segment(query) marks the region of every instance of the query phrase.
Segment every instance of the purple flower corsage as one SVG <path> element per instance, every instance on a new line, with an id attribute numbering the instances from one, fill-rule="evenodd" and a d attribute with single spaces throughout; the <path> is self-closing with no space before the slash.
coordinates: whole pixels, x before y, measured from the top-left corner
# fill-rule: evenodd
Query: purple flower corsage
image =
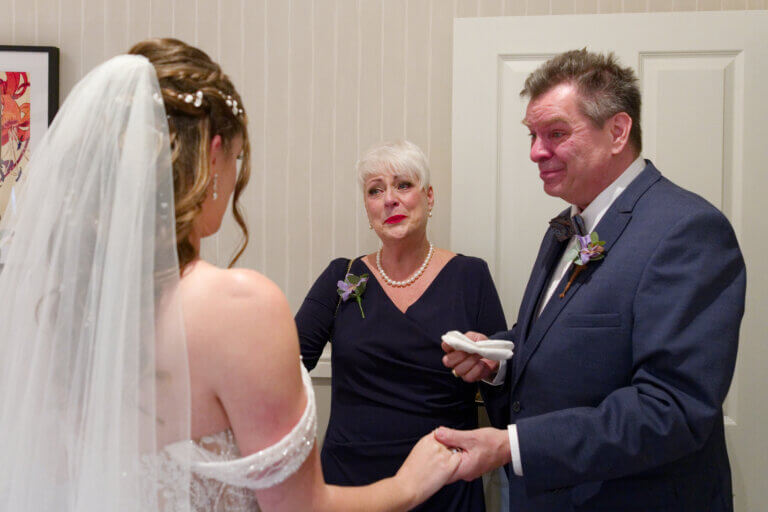
<path id="1" fill-rule="evenodd" d="M 360 276 L 348 273 L 344 280 L 339 280 L 337 283 L 337 291 L 342 300 L 346 302 L 351 297 L 357 301 L 361 314 L 362 318 L 366 318 L 362 306 L 361 297 L 365 290 L 367 281 L 369 277 L 367 273 Z"/>
<path id="2" fill-rule="evenodd" d="M 604 250 L 605 241 L 600 241 L 597 232 L 594 231 L 587 236 L 576 236 L 577 244 L 578 247 L 571 249 L 567 255 L 567 259 L 572 260 L 574 267 L 570 277 L 563 291 L 558 297 L 562 299 L 575 279 L 590 261 L 597 261 L 603 259 L 605 255 L 605 248 Z"/>

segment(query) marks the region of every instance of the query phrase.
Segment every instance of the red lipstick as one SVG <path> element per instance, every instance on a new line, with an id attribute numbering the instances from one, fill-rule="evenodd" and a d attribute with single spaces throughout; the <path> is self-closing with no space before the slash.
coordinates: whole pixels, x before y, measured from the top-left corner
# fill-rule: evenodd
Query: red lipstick
<path id="1" fill-rule="evenodd" d="M 387 224 L 396 224 L 400 222 L 407 217 L 404 215 L 393 215 L 385 220 L 386 225 Z"/>

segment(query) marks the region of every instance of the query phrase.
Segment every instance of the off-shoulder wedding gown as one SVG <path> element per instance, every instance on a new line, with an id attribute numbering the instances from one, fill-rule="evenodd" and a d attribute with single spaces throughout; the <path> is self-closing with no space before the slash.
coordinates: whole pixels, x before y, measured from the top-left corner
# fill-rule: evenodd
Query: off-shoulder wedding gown
<path id="1" fill-rule="evenodd" d="M 166 502 L 177 500 L 181 503 L 190 503 L 193 511 L 238 512 L 248 512 L 259 511 L 259 507 L 252 490 L 269 488 L 282 482 L 296 471 L 307 458 L 315 442 L 317 418 L 314 393 L 310 377 L 304 366 L 300 365 L 307 402 L 303 415 L 290 432 L 275 444 L 258 452 L 242 457 L 237 446 L 233 432 L 229 429 L 194 441 L 182 441 L 169 446 L 161 455 L 145 462 L 161 475 L 159 494 Z M 184 460 L 189 460 L 192 477 L 189 487 L 181 480 L 174 478 L 174 468 L 182 469 Z"/>

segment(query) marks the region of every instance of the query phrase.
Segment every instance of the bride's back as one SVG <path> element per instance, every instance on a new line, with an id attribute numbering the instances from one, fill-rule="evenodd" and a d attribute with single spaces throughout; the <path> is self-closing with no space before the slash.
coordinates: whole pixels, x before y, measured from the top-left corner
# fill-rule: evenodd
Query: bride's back
<path id="1" fill-rule="evenodd" d="M 295 398 L 301 396 L 301 384 L 294 367 L 299 363 L 295 329 L 286 300 L 276 285 L 259 273 L 245 269 L 221 269 L 199 259 L 192 262 L 185 271 L 180 282 L 180 295 L 189 355 L 191 386 L 191 436 L 194 440 L 232 428 L 242 453 L 249 453 L 270 445 L 293 426 L 303 410 L 303 403 Z M 285 371 L 284 364 L 290 365 L 292 371 Z"/>
<path id="2" fill-rule="evenodd" d="M 191 437 L 195 439 L 232 429 L 242 454 L 246 454 L 268 445 L 295 424 L 303 409 L 301 378 L 297 371 L 299 357 L 297 339 L 292 317 L 283 295 L 273 283 L 254 271 L 218 268 L 199 259 L 200 240 L 218 231 L 232 195 L 232 212 L 244 235 L 240 253 L 247 242 L 248 232 L 239 210 L 238 199 L 249 178 L 249 147 L 246 116 L 240 96 L 226 74 L 203 52 L 177 40 L 160 39 L 140 42 L 129 51 L 149 58 L 156 71 L 168 120 L 173 171 L 177 251 L 181 270 L 180 299 L 189 355 L 191 404 Z"/>

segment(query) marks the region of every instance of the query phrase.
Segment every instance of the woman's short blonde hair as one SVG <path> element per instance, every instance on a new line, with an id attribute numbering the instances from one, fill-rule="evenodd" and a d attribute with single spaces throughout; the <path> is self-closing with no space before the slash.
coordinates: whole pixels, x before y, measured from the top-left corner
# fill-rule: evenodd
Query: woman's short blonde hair
<path id="1" fill-rule="evenodd" d="M 372 176 L 384 174 L 398 174 L 408 177 L 420 185 L 425 191 L 429 189 L 430 184 L 429 169 L 426 156 L 417 145 L 407 140 L 402 139 L 393 141 L 386 141 L 378 143 L 366 150 L 356 164 L 356 169 L 360 186 L 364 186 L 366 181 Z"/>

